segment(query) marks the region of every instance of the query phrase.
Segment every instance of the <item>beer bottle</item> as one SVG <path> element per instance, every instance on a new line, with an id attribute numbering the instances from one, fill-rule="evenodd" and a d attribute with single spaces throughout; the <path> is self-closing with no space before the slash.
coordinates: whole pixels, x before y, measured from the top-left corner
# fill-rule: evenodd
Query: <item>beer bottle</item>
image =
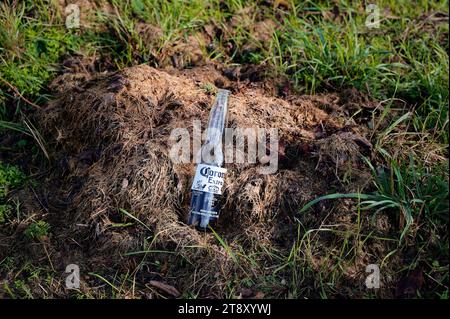
<path id="1" fill-rule="evenodd" d="M 207 230 L 208 226 L 218 220 L 219 213 L 226 169 L 222 167 L 224 162 L 223 149 L 222 143 L 227 116 L 227 107 L 229 91 L 220 89 L 217 94 L 215 101 L 210 112 L 205 141 L 200 149 L 201 161 L 197 166 L 195 175 L 191 189 L 192 193 L 188 222 L 188 224 L 194 226 L 200 230 Z"/>

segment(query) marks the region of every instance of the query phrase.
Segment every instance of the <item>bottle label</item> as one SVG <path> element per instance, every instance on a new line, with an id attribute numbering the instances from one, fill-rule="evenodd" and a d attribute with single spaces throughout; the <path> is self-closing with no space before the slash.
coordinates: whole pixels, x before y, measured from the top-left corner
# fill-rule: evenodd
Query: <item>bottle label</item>
<path id="1" fill-rule="evenodd" d="M 224 180 L 227 169 L 215 166 L 204 164 L 197 164 L 196 172 L 191 189 L 194 190 L 201 191 L 214 194 L 222 194 L 222 188 L 224 184 Z"/>
<path id="2" fill-rule="evenodd" d="M 194 214 L 204 216 L 211 218 L 218 218 L 221 199 L 221 195 L 214 194 L 210 194 L 206 192 L 200 191 L 193 191 L 192 194 L 190 214 Z"/>

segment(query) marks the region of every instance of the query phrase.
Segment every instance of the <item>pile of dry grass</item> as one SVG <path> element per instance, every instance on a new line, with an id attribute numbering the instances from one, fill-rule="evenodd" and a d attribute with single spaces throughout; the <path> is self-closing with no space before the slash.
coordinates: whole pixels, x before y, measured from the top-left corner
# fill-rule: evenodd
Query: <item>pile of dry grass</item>
<path id="1" fill-rule="evenodd" d="M 108 267 L 124 267 L 125 253 L 143 249 L 144 238 L 152 237 L 153 245 L 178 252 L 185 261 L 185 270 L 174 264 L 169 267 L 168 276 L 179 277 L 171 282 L 180 290 L 209 288 L 203 294 L 222 296 L 225 284 L 232 274 L 253 271 L 243 260 L 236 262 L 235 258 L 242 246 L 248 254 L 261 245 L 287 247 L 296 235 L 292 227 L 296 213 L 306 202 L 327 191 L 328 179 L 315 170 L 317 162 L 315 150 L 326 159 L 328 139 L 346 139 L 346 148 L 333 148 L 330 156 L 337 159 L 339 167 L 348 160 L 354 166 L 360 147 L 353 133 L 341 134 L 344 128 L 339 113 L 326 106 L 336 105 L 337 96 L 332 94 L 313 97 L 304 96 L 290 101 L 265 96 L 260 89 L 246 88 L 231 94 L 229 109 L 229 124 L 238 127 L 274 127 L 279 129 L 280 143 L 280 168 L 274 175 L 262 175 L 258 173 L 258 164 L 228 165 L 229 173 L 226 181 L 225 202 L 217 232 L 230 246 L 223 247 L 212 234 L 203 234 L 186 225 L 191 180 L 194 174 L 194 164 L 173 164 L 169 157 L 169 136 L 172 129 L 181 127 L 192 130 L 193 120 L 200 119 L 204 128 L 214 96 L 204 89 L 205 82 L 228 83 L 220 74 L 208 73 L 207 79 L 191 74 L 176 76 L 142 65 L 111 74 L 89 77 L 85 82 L 65 83 L 66 77 L 57 78 L 52 86 L 59 90 L 58 97 L 43 111 L 38 114 L 44 133 L 55 138 L 54 149 L 56 158 L 61 159 L 64 177 L 62 188 L 72 196 L 65 213 L 53 211 L 54 218 L 65 219 L 66 236 L 77 240 L 85 249 L 92 265 L 102 264 Z M 146 225 L 126 228 L 113 227 L 118 223 L 134 220 L 118 210 L 124 209 Z"/>

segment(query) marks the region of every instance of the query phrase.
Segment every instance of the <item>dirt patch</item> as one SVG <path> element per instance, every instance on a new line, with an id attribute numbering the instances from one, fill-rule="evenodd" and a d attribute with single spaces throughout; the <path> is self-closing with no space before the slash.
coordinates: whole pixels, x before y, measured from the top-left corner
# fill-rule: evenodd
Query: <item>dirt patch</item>
<path id="1" fill-rule="evenodd" d="M 166 68 L 171 67 L 182 70 L 187 67 L 200 67 L 217 60 L 228 63 L 241 63 L 246 65 L 242 73 L 244 77 L 249 75 L 261 77 L 265 75 L 267 68 L 263 65 L 256 71 L 253 65 L 248 65 L 250 54 L 259 54 L 262 48 L 268 50 L 278 24 L 270 19 L 265 19 L 255 7 L 243 7 L 224 23 L 219 22 L 213 19 L 204 25 L 194 30 L 179 32 L 171 42 L 167 42 L 167 34 L 160 26 L 144 22 L 140 22 L 134 25 L 134 31 L 139 35 L 142 47 L 149 51 L 152 63 L 159 68 Z M 252 36 L 243 41 L 244 34 Z M 241 77 L 241 72 L 237 75 Z"/>
<path id="2" fill-rule="evenodd" d="M 299 216 L 298 210 L 307 202 L 339 185 L 334 176 L 317 169 L 319 163 L 344 167 L 362 167 L 358 154 L 370 152 L 370 143 L 365 139 L 365 129 L 342 119 L 345 114 L 338 95 L 330 94 L 282 99 L 266 96 L 261 88 L 245 87 L 231 94 L 229 109 L 229 127 L 279 128 L 279 170 L 273 175 L 261 175 L 258 170 L 261 164 L 230 164 L 226 182 L 225 201 L 217 231 L 229 246 L 222 246 L 214 234 L 200 233 L 186 225 L 191 180 L 194 174 L 194 164 L 175 164 L 169 159 L 170 133 L 174 128 L 186 128 L 192 133 L 193 119 L 199 119 L 205 127 L 214 94 L 204 86 L 209 83 L 226 85 L 228 80 L 218 72 L 201 70 L 197 72 L 183 71 L 174 76 L 142 64 L 119 72 L 94 76 L 60 86 L 58 97 L 36 116 L 45 134 L 54 137 L 54 153 L 59 162 L 55 177 L 62 180 L 54 194 L 47 196 L 52 224 L 57 225 L 61 240 L 75 239 L 74 251 L 83 256 L 83 265 L 89 269 L 102 267 L 123 270 L 139 264 L 134 256 L 126 256 L 131 252 L 156 248 L 177 253 L 176 257 L 167 256 L 164 278 L 181 292 L 194 289 L 202 296 L 224 296 L 227 282 L 234 275 L 251 277 L 263 275 L 265 270 L 248 267 L 249 260 L 243 259 L 236 263 L 236 257 L 242 248 L 250 255 L 262 246 L 279 249 L 288 249 L 296 237 L 296 218 L 308 224 L 308 217 Z M 150 278 L 144 268 L 139 271 L 144 284 Z M 143 226 L 120 209 L 125 210 L 147 226 Z M 133 222 L 134 226 L 122 227 L 116 225 Z M 69 79 L 63 75 L 54 82 Z M 320 215 L 313 218 L 320 221 Z"/>

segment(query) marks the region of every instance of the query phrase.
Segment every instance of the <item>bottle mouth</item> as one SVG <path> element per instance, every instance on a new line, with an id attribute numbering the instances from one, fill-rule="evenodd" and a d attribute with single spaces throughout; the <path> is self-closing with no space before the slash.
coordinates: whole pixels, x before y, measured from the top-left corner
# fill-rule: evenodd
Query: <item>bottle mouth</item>
<path id="1" fill-rule="evenodd" d="M 218 94 L 224 94 L 228 95 L 232 92 L 230 90 L 224 89 L 218 89 Z"/>

